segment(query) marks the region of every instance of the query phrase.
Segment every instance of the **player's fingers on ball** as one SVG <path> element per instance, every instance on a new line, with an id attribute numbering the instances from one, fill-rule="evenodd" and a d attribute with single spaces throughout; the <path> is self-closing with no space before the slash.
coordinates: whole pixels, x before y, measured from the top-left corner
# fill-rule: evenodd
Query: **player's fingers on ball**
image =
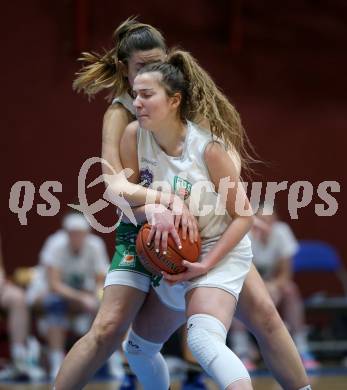
<path id="1" fill-rule="evenodd" d="M 166 280 L 172 285 L 179 282 L 180 281 L 175 278 L 171 278 Z"/>
<path id="2" fill-rule="evenodd" d="M 166 255 L 167 251 L 168 234 L 168 231 L 164 231 L 162 232 L 161 241 L 161 247 L 164 255 Z"/>
<path id="3" fill-rule="evenodd" d="M 154 241 L 154 245 L 156 253 L 159 253 L 160 251 L 160 241 L 162 233 L 160 229 L 157 229 L 155 233 Z"/>
<path id="4" fill-rule="evenodd" d="M 151 245 L 150 244 L 156 232 L 156 228 L 152 225 L 149 233 L 147 239 L 147 245 Z"/>
<path id="5" fill-rule="evenodd" d="M 175 229 L 178 230 L 180 223 L 181 219 L 181 215 L 176 215 L 175 218 Z"/>
<path id="6" fill-rule="evenodd" d="M 167 281 L 176 282 L 177 276 L 178 275 L 171 274 L 164 271 L 162 271 L 162 274 Z"/>
<path id="7" fill-rule="evenodd" d="M 162 271 L 162 274 L 165 279 L 165 280 L 170 281 L 172 281 L 172 276 L 174 276 L 164 271 Z"/>
<path id="8" fill-rule="evenodd" d="M 187 217 L 183 215 L 182 218 L 181 222 L 182 228 L 182 238 L 185 240 L 187 236 L 187 232 L 188 222 Z"/>
<path id="9" fill-rule="evenodd" d="M 182 264 L 184 267 L 191 268 L 191 265 L 192 263 L 186 260 L 182 260 Z"/>
<path id="10" fill-rule="evenodd" d="M 172 229 L 171 229 L 170 233 L 176 244 L 179 249 L 183 248 L 182 247 L 181 241 L 176 229 L 174 228 Z"/>

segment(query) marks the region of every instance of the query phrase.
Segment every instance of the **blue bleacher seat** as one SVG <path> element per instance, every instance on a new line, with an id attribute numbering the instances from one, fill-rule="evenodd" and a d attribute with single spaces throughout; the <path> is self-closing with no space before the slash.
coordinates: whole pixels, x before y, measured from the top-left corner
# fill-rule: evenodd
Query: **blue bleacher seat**
<path id="1" fill-rule="evenodd" d="M 305 240 L 299 242 L 299 249 L 294 257 L 293 262 L 293 268 L 294 272 L 307 271 L 326 271 L 335 272 L 342 267 L 342 263 L 339 255 L 335 248 L 329 244 L 321 241 Z"/>

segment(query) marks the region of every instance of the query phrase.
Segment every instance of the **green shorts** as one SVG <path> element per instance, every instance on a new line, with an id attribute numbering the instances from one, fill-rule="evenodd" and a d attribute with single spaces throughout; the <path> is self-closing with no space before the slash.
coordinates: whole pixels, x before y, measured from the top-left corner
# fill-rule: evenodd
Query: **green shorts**
<path id="1" fill-rule="evenodd" d="M 141 226 L 135 226 L 132 224 L 120 223 L 116 230 L 116 241 L 115 252 L 105 280 L 105 287 L 111 285 L 124 285 L 136 288 L 148 293 L 150 287 L 152 274 L 144 268 L 139 259 L 136 252 L 136 238 Z"/>

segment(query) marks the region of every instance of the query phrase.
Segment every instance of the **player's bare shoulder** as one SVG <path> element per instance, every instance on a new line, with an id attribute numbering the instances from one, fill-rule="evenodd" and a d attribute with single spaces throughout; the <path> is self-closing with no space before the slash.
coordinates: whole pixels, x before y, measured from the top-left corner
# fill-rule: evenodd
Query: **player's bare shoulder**
<path id="1" fill-rule="evenodd" d="M 204 152 L 204 158 L 207 164 L 210 163 L 214 163 L 217 161 L 228 158 L 228 155 L 224 146 L 219 142 L 211 142 L 207 144 L 207 145 Z"/>
<path id="2" fill-rule="evenodd" d="M 125 134 L 130 137 L 136 137 L 138 128 L 139 128 L 139 122 L 136 120 L 131 122 L 126 126 L 125 130 Z"/>
<path id="3" fill-rule="evenodd" d="M 218 142 L 212 142 L 207 145 L 205 150 L 204 157 L 206 164 L 212 169 L 218 169 L 222 166 L 227 166 L 232 170 L 234 175 L 240 175 L 241 167 L 241 160 L 239 155 L 236 150 L 232 148 L 226 149 L 224 145 Z"/>
<path id="4" fill-rule="evenodd" d="M 139 127 L 139 125 L 138 121 L 133 121 L 127 125 L 124 131 L 121 141 L 121 148 L 123 152 L 126 151 L 129 153 L 133 152 L 133 153 L 137 154 L 137 131 Z M 123 160 L 125 156 L 123 155 Z"/>
<path id="5" fill-rule="evenodd" d="M 104 115 L 103 122 L 103 142 L 110 145 L 118 145 L 120 138 L 129 122 L 133 120 L 133 117 L 129 116 L 128 112 L 120 103 L 116 103 L 109 106 Z"/>
<path id="6" fill-rule="evenodd" d="M 103 122 L 104 120 L 104 125 L 113 122 L 123 121 L 128 123 L 130 121 L 129 119 L 129 115 L 128 111 L 124 108 L 124 106 L 119 103 L 114 103 L 109 106 L 106 111 L 104 115 Z"/>

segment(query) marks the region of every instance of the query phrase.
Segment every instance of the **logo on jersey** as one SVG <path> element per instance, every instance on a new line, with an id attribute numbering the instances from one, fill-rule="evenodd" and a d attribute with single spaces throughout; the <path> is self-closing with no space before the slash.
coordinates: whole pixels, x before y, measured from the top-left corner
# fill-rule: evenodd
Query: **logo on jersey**
<path id="1" fill-rule="evenodd" d="M 153 180 L 153 173 L 148 167 L 144 169 L 141 169 L 140 172 L 140 177 L 141 185 L 145 186 L 143 187 L 148 187 L 152 184 Z"/>
<path id="2" fill-rule="evenodd" d="M 158 165 L 158 162 L 154 160 L 151 160 L 145 157 L 142 157 L 141 160 L 142 163 L 146 163 L 151 165 L 156 166 Z"/>
<path id="3" fill-rule="evenodd" d="M 192 185 L 191 183 L 184 179 L 178 176 L 175 176 L 174 179 L 174 192 L 180 197 L 185 200 L 186 199 L 190 196 Z"/>
<path id="4" fill-rule="evenodd" d="M 135 246 L 131 247 L 130 246 L 129 249 L 124 252 L 123 256 L 119 264 L 121 266 L 135 268 L 136 262 L 135 248 Z M 132 249 L 131 251 L 130 248 Z"/>

